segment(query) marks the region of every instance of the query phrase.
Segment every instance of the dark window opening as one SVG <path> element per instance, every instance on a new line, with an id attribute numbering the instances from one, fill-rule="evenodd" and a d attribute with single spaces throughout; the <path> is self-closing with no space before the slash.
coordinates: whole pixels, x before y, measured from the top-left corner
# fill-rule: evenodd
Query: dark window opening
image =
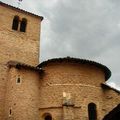
<path id="1" fill-rule="evenodd" d="M 88 112 L 89 120 L 97 120 L 97 115 L 96 108 L 96 104 L 92 103 L 91 102 L 88 106 Z"/>
<path id="2" fill-rule="evenodd" d="M 14 30 L 18 30 L 19 20 L 19 16 L 15 16 L 13 20 L 12 29 Z"/>
<path id="3" fill-rule="evenodd" d="M 52 117 L 50 115 L 46 115 L 45 118 L 45 120 L 52 120 Z"/>
<path id="4" fill-rule="evenodd" d="M 20 83 L 21 79 L 20 81 L 20 77 L 17 78 L 17 83 Z"/>
<path id="5" fill-rule="evenodd" d="M 11 115 L 12 114 L 12 110 L 10 108 L 9 114 Z"/>
<path id="6" fill-rule="evenodd" d="M 20 30 L 21 32 L 25 32 L 26 31 L 27 21 L 25 18 L 23 18 L 20 25 Z"/>

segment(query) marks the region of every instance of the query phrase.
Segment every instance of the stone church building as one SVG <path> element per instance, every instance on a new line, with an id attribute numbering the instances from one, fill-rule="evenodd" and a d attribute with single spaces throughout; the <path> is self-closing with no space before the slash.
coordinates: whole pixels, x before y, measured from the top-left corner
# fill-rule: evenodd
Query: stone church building
<path id="1" fill-rule="evenodd" d="M 15 7 L 9 5 L 2 2 L 0 2 L 0 120 L 120 120 L 120 92 L 116 90 L 105 84 L 105 82 L 109 79 L 111 75 L 111 71 L 105 66 L 99 63 L 92 61 L 84 59 L 72 58 L 71 57 L 50 59 L 39 64 L 39 43 L 40 37 L 41 23 L 44 17 L 33 14 Z"/>

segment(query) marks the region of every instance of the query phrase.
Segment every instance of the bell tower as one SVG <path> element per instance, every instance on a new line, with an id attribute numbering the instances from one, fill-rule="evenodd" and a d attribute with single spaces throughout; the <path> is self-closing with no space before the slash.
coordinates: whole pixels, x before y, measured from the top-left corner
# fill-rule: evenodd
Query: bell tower
<path id="1" fill-rule="evenodd" d="M 9 5 L 4 3 L 0 2 L 0 107 L 0 120 L 3 120 L 4 118 L 4 104 L 6 88 L 7 74 L 7 62 L 11 60 L 12 60 L 24 63 L 35 66 L 38 65 L 39 61 L 39 42 L 40 38 L 41 22 L 43 18 L 43 17 L 28 12 L 15 7 Z"/>
<path id="2" fill-rule="evenodd" d="M 25 11 L 0 2 L 0 27 L 1 25 L 0 30 L 0 55 L 2 58 L 1 60 L 0 58 L 0 63 L 5 63 L 10 60 L 14 60 L 26 63 L 32 65 L 37 65 L 39 60 L 39 48 L 40 32 L 41 22 L 43 18 L 43 17 L 35 15 L 31 13 Z"/>

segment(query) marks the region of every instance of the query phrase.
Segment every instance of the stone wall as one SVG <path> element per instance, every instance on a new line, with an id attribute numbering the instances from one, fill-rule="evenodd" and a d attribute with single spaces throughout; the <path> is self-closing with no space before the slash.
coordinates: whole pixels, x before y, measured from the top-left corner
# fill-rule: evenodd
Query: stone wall
<path id="1" fill-rule="evenodd" d="M 8 80 L 7 85 L 6 104 L 5 111 L 6 115 L 5 116 L 7 120 L 40 120 L 44 120 L 44 118 L 46 114 L 50 114 L 52 116 L 53 120 L 88 120 L 88 104 L 91 103 L 95 103 L 96 105 L 97 116 L 97 120 L 102 120 L 103 117 L 115 107 L 115 105 L 119 104 L 120 97 L 117 93 L 112 90 L 105 90 L 101 87 L 101 83 L 105 82 L 104 73 L 101 69 L 94 67 L 96 66 L 78 64 L 76 63 L 73 64 L 65 62 L 63 63 L 57 63 L 49 64 L 48 66 L 44 67 L 43 66 L 44 72 L 44 74 L 40 74 L 34 71 L 23 69 L 10 68 L 8 72 Z M 17 83 L 17 78 L 20 77 L 21 79 L 21 83 Z M 10 108 L 12 112 L 10 116 Z"/>
<path id="2" fill-rule="evenodd" d="M 55 62 L 51 63 L 44 67 L 44 74 L 40 74 L 34 70 L 24 69 L 17 69 L 13 67 L 9 68 L 6 63 L 10 60 L 14 60 L 26 63 L 34 66 L 38 64 L 39 52 L 39 48 L 40 26 L 41 22 L 39 18 L 21 11 L 13 9 L 10 7 L 5 7 L 0 5 L 0 50 L 0 111 L 0 120 L 43 120 L 46 114 L 52 115 L 53 120 L 88 120 L 88 103 L 95 103 L 97 112 L 97 120 L 102 120 L 102 118 L 116 106 L 119 104 L 120 98 L 119 94 L 112 90 L 106 90 L 101 87 L 101 83 L 105 83 L 105 76 L 104 72 L 100 68 L 93 65 L 87 64 L 82 64 L 63 62 L 59 63 Z M 15 15 L 19 15 L 20 19 L 25 18 L 27 19 L 27 28 L 25 34 L 24 32 L 16 31 L 12 30 L 12 22 Z"/>
<path id="3" fill-rule="evenodd" d="M 110 112 L 119 104 L 120 104 L 120 93 L 117 92 L 111 89 L 107 88 L 103 88 L 102 90 L 104 95 L 103 98 L 104 103 L 102 107 L 103 111 L 103 116 L 104 116 Z"/>
<path id="4" fill-rule="evenodd" d="M 40 27 L 41 22 L 40 18 L 36 17 L 33 16 L 35 15 L 30 15 L 25 12 L 22 12 L 18 10 L 13 9 L 10 7 L 6 7 L 0 4 L 0 120 L 4 120 L 4 104 L 5 98 L 6 86 L 8 74 L 7 62 L 10 60 L 14 60 L 26 63 L 32 65 L 37 65 L 39 61 L 39 47 L 40 29 L 41 25 Z M 27 27 L 26 32 L 23 32 L 12 30 L 12 25 L 13 19 L 15 15 L 18 15 L 20 18 L 20 22 L 22 18 L 26 18 L 27 20 Z M 8 79 L 9 81 L 9 78 Z"/>
<path id="5" fill-rule="evenodd" d="M 22 69 L 10 68 L 9 73 L 9 78 L 7 82 L 6 102 L 5 107 L 5 119 L 8 120 L 39 120 L 39 99 L 41 98 L 40 95 L 39 91 L 40 79 L 40 74 L 38 72 L 29 70 Z M 16 81 L 19 79 L 17 78 L 20 78 L 20 82 Z M 11 110 L 11 114 L 10 112 Z"/>
<path id="6" fill-rule="evenodd" d="M 41 97 L 40 102 L 40 111 L 42 111 L 44 107 L 44 112 L 49 112 L 54 115 L 53 112 L 53 111 L 60 117 L 54 116 L 53 115 L 54 120 L 62 120 L 57 118 L 61 118 L 66 117 L 63 119 L 68 120 L 88 120 L 88 104 L 93 102 L 94 103 L 96 104 L 97 108 L 97 116 L 98 120 L 101 120 L 103 115 L 102 108 L 103 103 L 104 105 L 103 98 L 103 94 L 101 86 L 101 83 L 105 82 L 104 72 L 100 69 L 94 66 L 88 65 L 79 64 L 75 63 L 52 63 L 47 66 L 42 68 L 46 71 L 45 72 L 43 79 L 41 83 L 40 92 Z M 69 96 L 71 100 L 70 107 L 65 108 L 63 105 L 63 94 L 65 93 L 69 93 L 70 94 Z M 58 109 L 58 108 L 62 109 L 64 111 L 64 112 L 61 112 L 56 113 L 56 109 Z M 65 111 L 69 111 L 66 113 L 64 113 Z M 70 112 L 73 111 L 73 113 Z M 73 114 L 72 116 L 70 115 Z M 67 117 L 68 115 L 68 119 Z"/>
<path id="7" fill-rule="evenodd" d="M 0 107 L 1 105 L 0 110 L 0 120 L 4 120 L 4 105 L 5 99 L 6 85 L 6 81 L 7 75 L 6 77 L 7 71 L 7 66 L 3 64 L 0 64 Z M 0 58 L 1 58 L 1 57 L 0 56 Z"/>
<path id="8" fill-rule="evenodd" d="M 41 21 L 40 23 L 40 18 L 32 16 L 33 15 L 28 15 L 27 13 L 21 12 L 16 10 L 16 11 L 8 7 L 0 6 L 0 17 L 1 15 L 0 22 L 0 52 L 0 56 L 2 56 L 0 59 L 0 63 L 5 63 L 10 60 L 14 60 L 26 63 L 32 65 L 37 65 L 39 62 L 39 48 L 40 30 L 41 25 L 40 27 Z M 20 30 L 14 31 L 16 30 L 12 30 L 12 25 L 13 19 L 15 15 L 20 16 L 20 22 L 22 18 L 26 18 L 27 19 L 27 23 L 26 32 L 20 32 Z"/>
<path id="9" fill-rule="evenodd" d="M 41 83 L 40 92 L 41 97 L 40 102 L 40 111 L 42 115 L 41 116 L 48 112 L 52 115 L 54 120 L 61 120 L 60 118 L 64 119 L 65 120 L 88 120 L 88 104 L 91 103 L 95 103 L 96 105 L 97 116 L 97 120 L 102 120 L 104 116 L 108 113 L 119 104 L 120 98 L 120 94 L 111 89 L 104 89 L 100 84 L 105 82 L 105 75 L 103 71 L 101 69 L 91 65 L 87 64 L 83 64 L 71 63 L 64 62 L 60 63 L 54 62 L 52 63 L 48 63 L 48 65 L 42 68 L 46 71 L 45 72 L 43 79 Z M 68 94 L 68 104 L 70 104 L 70 107 L 69 105 L 65 106 L 63 106 L 64 98 L 64 94 Z"/>

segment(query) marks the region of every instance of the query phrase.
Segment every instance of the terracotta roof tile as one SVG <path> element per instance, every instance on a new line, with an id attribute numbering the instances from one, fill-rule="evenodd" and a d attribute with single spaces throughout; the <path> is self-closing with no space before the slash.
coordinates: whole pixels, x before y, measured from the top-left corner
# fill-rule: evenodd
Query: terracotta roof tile
<path id="1" fill-rule="evenodd" d="M 55 62 L 53 63 L 57 62 L 61 63 L 59 62 L 69 62 L 81 64 L 86 64 L 93 65 L 103 70 L 105 74 L 105 80 L 108 80 L 110 78 L 111 74 L 111 72 L 106 66 L 96 62 L 84 59 L 76 58 L 67 57 L 63 58 L 56 58 L 45 61 L 39 64 L 38 67 L 43 67 L 50 63 L 51 63 Z"/>
<path id="2" fill-rule="evenodd" d="M 105 83 L 102 83 L 101 86 L 103 89 L 111 89 L 116 92 L 120 94 L 120 90 L 117 89 Z"/>

